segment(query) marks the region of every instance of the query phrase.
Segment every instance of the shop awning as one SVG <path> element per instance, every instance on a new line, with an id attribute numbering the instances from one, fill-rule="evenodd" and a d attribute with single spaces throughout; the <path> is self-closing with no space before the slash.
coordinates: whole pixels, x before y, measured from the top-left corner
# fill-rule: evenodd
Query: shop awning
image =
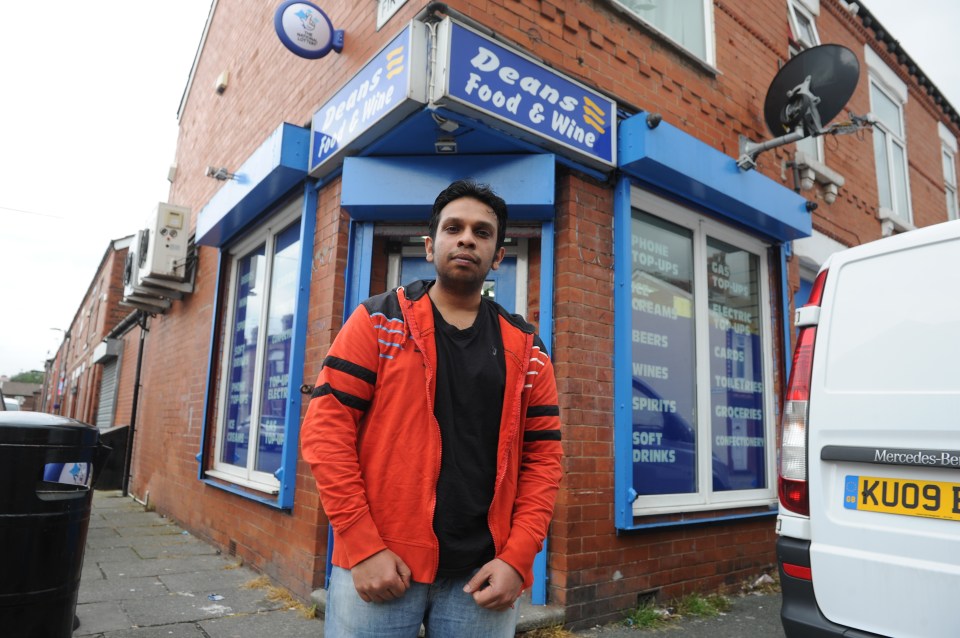
<path id="1" fill-rule="evenodd" d="M 290 189 L 306 178 L 309 153 L 309 129 L 287 123 L 283 123 L 265 140 L 233 174 L 200 212 L 197 220 L 196 241 L 197 245 L 222 246 Z"/>
<path id="2" fill-rule="evenodd" d="M 741 171 L 733 158 L 664 121 L 652 129 L 647 124 L 645 112 L 622 121 L 619 132 L 619 165 L 621 170 L 632 178 L 654 189 L 713 212 L 731 222 L 753 230 L 759 234 L 782 242 L 809 236 L 813 230 L 811 216 L 806 207 L 807 200 L 792 190 L 755 171 Z"/>

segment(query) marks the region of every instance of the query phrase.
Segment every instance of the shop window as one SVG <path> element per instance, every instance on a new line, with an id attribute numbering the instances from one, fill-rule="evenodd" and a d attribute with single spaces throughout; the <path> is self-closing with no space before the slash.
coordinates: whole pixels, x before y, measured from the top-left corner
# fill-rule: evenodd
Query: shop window
<path id="1" fill-rule="evenodd" d="M 653 0 L 613 0 L 618 4 L 684 49 L 709 65 L 715 65 L 714 41 L 712 11 L 713 3 L 709 0 L 672 0 L 668 2 Z"/>
<path id="2" fill-rule="evenodd" d="M 219 376 L 215 460 L 207 475 L 275 495 L 279 491 L 279 482 L 275 474 L 281 469 L 284 445 L 297 445 L 295 437 L 287 437 L 292 337 L 300 258 L 300 202 L 296 202 L 226 251 L 227 297 L 223 332 L 224 336 Z"/>
<path id="3" fill-rule="evenodd" d="M 631 221 L 630 316 L 618 316 L 616 321 L 630 321 L 629 371 L 618 366 L 617 374 L 631 377 L 629 407 L 618 416 L 617 432 L 629 431 L 633 517 L 773 503 L 774 424 L 767 246 L 740 232 L 649 194 L 634 191 Z"/>
<path id="4" fill-rule="evenodd" d="M 940 131 L 941 143 L 941 151 L 947 216 L 951 220 L 960 218 L 958 211 L 958 189 L 956 157 L 957 153 L 957 141 L 941 122 L 938 126 Z"/>

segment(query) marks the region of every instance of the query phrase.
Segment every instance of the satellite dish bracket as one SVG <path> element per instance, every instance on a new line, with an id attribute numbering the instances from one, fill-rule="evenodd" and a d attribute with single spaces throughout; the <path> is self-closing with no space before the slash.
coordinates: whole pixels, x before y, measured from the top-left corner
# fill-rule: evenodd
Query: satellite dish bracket
<path id="1" fill-rule="evenodd" d="M 788 101 L 784 106 L 782 120 L 791 121 L 798 119 L 804 123 L 804 127 L 812 136 L 822 135 L 825 131 L 822 125 L 818 106 L 821 102 L 820 98 L 813 94 L 810 89 L 811 76 L 807 76 L 803 82 L 792 89 L 787 93 Z"/>
<path id="2" fill-rule="evenodd" d="M 739 149 L 740 155 L 736 162 L 739 169 L 744 170 L 756 169 L 756 157 L 762 152 L 803 139 L 806 135 L 802 126 L 796 130 L 786 135 L 763 142 L 757 143 L 751 141 L 745 136 L 741 135 L 739 138 Z"/>
<path id="3" fill-rule="evenodd" d="M 755 143 L 740 135 L 739 154 L 736 164 L 740 170 L 756 169 L 756 158 L 761 152 L 800 140 L 808 136 L 815 137 L 829 133 L 834 135 L 854 132 L 861 129 L 870 118 L 851 115 L 850 121 L 834 125 L 826 125 L 841 111 L 852 95 L 859 79 L 859 63 L 855 54 L 842 45 L 826 44 L 808 49 L 791 58 L 780 70 L 769 85 L 764 105 L 764 115 L 768 128 L 774 135 L 783 134 L 771 140 Z"/>
<path id="4" fill-rule="evenodd" d="M 787 101 L 782 110 L 781 121 L 786 122 L 798 121 L 796 127 L 791 133 L 760 143 L 754 143 L 741 134 L 739 148 L 740 154 L 736 164 L 742 170 L 756 169 L 756 158 L 760 153 L 780 146 L 798 141 L 808 136 L 817 137 L 829 131 L 822 126 L 818 105 L 821 100 L 810 91 L 811 76 L 807 76 L 803 82 L 787 92 Z"/>

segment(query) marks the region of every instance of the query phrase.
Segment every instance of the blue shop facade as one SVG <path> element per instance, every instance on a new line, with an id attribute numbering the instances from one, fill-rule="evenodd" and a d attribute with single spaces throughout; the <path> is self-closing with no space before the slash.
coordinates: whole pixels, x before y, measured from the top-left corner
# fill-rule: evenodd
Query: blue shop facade
<path id="1" fill-rule="evenodd" d="M 786 381 L 791 335 L 787 266 L 792 241 L 812 234 L 805 198 L 760 173 L 738 169 L 735 160 L 648 110 L 630 110 L 612 97 L 546 65 L 467 20 L 448 17 L 435 21 L 412 20 L 314 113 L 310 127 L 282 121 L 208 201 L 197 217 L 196 242 L 217 254 L 216 300 L 206 361 L 207 380 L 196 477 L 206 485 L 270 510 L 291 513 L 308 490 L 298 449 L 300 418 L 318 365 L 310 337 L 319 325 L 338 324 L 364 297 L 430 274 L 422 243 L 433 199 L 452 180 L 467 177 L 491 184 L 509 205 L 508 258 L 487 284 L 485 293 L 534 322 L 558 366 L 567 468 L 556 516 L 564 542 L 549 542 L 537 563 L 535 603 L 547 603 L 552 552 L 578 552 L 571 542 L 583 475 L 592 473 L 613 514 L 605 531 L 611 538 L 635 538 L 646 529 L 678 530 L 711 522 L 761 519 L 773 526 L 776 509 L 776 426 L 780 389 Z M 610 226 L 597 236 L 579 240 L 610 244 L 599 264 L 608 271 L 608 288 L 577 289 L 563 257 L 579 250 L 573 229 L 583 211 L 557 192 L 570 180 L 607 193 L 610 207 L 589 213 Z M 349 222 L 344 255 L 323 234 L 322 200 L 336 197 Z M 573 342 L 607 365 L 609 384 L 573 383 L 582 352 L 564 351 Z M 584 465 L 580 443 L 588 425 L 613 444 L 608 464 Z M 317 276 L 328 271 L 338 315 L 318 319 Z M 583 393 L 595 393 L 608 408 L 600 424 L 582 421 Z M 609 330 L 592 324 L 597 315 L 610 318 Z M 575 300 L 586 299 L 590 307 L 578 312 Z"/>

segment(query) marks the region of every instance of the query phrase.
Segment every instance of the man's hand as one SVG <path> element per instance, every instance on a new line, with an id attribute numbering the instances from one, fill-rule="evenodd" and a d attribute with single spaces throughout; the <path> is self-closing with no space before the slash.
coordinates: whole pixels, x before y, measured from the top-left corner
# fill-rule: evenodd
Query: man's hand
<path id="1" fill-rule="evenodd" d="M 387 549 L 383 549 L 352 567 L 351 572 L 356 590 L 361 599 L 366 602 L 385 602 L 399 598 L 409 589 L 411 582 L 411 571 L 398 555 Z"/>
<path id="2" fill-rule="evenodd" d="M 500 559 L 493 559 L 482 567 L 471 579 L 464 588 L 465 592 L 472 595 L 476 603 L 483 608 L 499 611 L 511 608 L 522 592 L 523 578 L 512 566 Z"/>

